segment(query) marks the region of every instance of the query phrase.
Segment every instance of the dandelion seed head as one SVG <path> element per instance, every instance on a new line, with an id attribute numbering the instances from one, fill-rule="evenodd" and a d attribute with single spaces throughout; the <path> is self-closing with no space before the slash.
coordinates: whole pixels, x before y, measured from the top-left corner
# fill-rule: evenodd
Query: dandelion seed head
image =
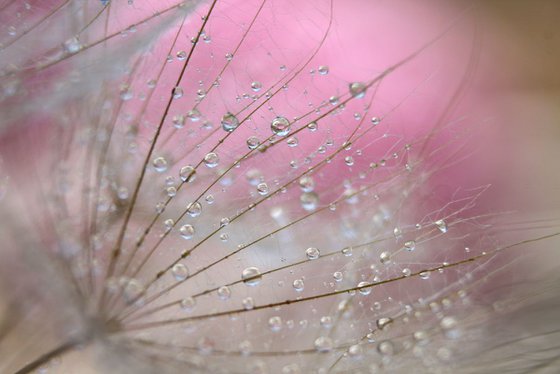
<path id="1" fill-rule="evenodd" d="M 6 4 L 7 9 L 24 13 L 21 24 L 5 27 L 0 53 L 7 58 L 0 64 L 0 144 L 0 185 L 2 258 L 0 332 L 22 316 L 28 321 L 4 342 L 16 352 L 28 351 L 5 364 L 9 372 L 30 365 L 56 367 L 51 357 L 62 357 L 62 370 L 92 353 L 92 367 L 118 372 L 247 372 L 316 372 L 370 370 L 398 371 L 412 366 L 434 371 L 474 352 L 481 325 L 495 315 L 485 310 L 489 280 L 511 261 L 501 256 L 503 236 L 493 230 L 494 212 L 487 212 L 481 202 L 490 189 L 465 161 L 469 141 L 461 135 L 466 119 L 456 120 L 454 98 L 472 78 L 471 26 L 463 13 L 449 26 L 457 11 L 448 4 L 434 15 L 435 2 L 427 7 L 402 1 L 415 12 L 394 14 L 393 5 L 354 1 L 343 4 L 329 1 L 289 2 L 289 7 L 276 1 L 187 2 L 139 0 L 32 4 Z M 36 330 L 31 349 L 22 349 L 22 337 Z M 469 184 L 452 180 L 459 168 Z M 497 312 L 513 310 L 495 303 Z M 367 33 L 372 45 L 361 43 Z"/>

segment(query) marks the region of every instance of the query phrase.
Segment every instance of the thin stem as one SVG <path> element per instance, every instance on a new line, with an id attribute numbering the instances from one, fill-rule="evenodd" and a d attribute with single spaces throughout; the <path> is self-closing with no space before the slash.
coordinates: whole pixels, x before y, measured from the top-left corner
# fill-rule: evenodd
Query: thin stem
<path id="1" fill-rule="evenodd" d="M 62 344 L 50 351 L 40 356 L 34 360 L 28 363 L 24 366 L 15 372 L 14 374 L 25 374 L 33 372 L 33 371 L 52 360 L 53 358 L 58 357 L 68 352 L 77 346 L 80 343 L 76 341 L 69 341 Z"/>

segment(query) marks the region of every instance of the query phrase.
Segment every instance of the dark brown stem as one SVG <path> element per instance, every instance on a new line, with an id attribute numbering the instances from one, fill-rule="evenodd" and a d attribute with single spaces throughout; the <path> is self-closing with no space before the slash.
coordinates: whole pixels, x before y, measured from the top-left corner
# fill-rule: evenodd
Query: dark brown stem
<path id="1" fill-rule="evenodd" d="M 72 340 L 62 344 L 50 351 L 41 355 L 34 360 L 28 363 L 24 366 L 15 372 L 14 374 L 24 374 L 29 373 L 33 371 L 43 365 L 47 363 L 54 358 L 62 355 L 67 353 L 79 344 L 79 341 Z"/>

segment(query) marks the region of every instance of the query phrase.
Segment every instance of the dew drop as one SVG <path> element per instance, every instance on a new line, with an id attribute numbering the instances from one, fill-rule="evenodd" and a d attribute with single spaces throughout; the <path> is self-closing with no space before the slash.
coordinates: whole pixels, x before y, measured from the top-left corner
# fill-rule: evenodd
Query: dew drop
<path id="1" fill-rule="evenodd" d="M 242 302 L 243 308 L 246 310 L 252 310 L 254 307 L 254 301 L 252 297 L 247 297 L 242 300 Z"/>
<path id="2" fill-rule="evenodd" d="M 188 297 L 186 298 L 185 298 L 180 301 L 180 308 L 188 312 L 192 311 L 196 305 L 196 300 L 192 297 Z"/>
<path id="3" fill-rule="evenodd" d="M 441 329 L 448 330 L 455 328 L 457 326 L 457 322 L 455 318 L 451 317 L 447 316 L 449 317 L 444 317 L 440 322 Z"/>
<path id="4" fill-rule="evenodd" d="M 371 292 L 371 287 L 367 287 L 367 286 L 371 286 L 371 283 L 364 281 L 358 283 L 357 287 L 359 287 L 359 293 L 363 295 L 369 295 Z"/>
<path id="5" fill-rule="evenodd" d="M 307 211 L 313 211 L 317 208 L 319 201 L 319 196 L 314 192 L 309 192 L 307 193 L 303 193 L 300 197 L 300 202 L 303 209 Z"/>
<path id="6" fill-rule="evenodd" d="M 166 171 L 168 167 L 168 163 L 166 159 L 163 157 L 157 157 L 153 160 L 152 164 L 154 168 L 157 172 L 162 173 Z"/>
<path id="7" fill-rule="evenodd" d="M 337 271 L 333 273 L 333 277 L 337 283 L 338 282 L 339 282 L 343 280 L 343 276 L 342 272 L 338 271 Z"/>
<path id="8" fill-rule="evenodd" d="M 435 224 L 439 230 L 443 233 L 445 233 L 448 231 L 448 227 L 446 222 L 442 219 L 435 221 Z"/>
<path id="9" fill-rule="evenodd" d="M 310 176 L 304 176 L 299 179 L 299 185 L 302 191 L 306 193 L 312 192 L 315 188 L 315 184 L 314 179 Z"/>
<path id="10" fill-rule="evenodd" d="M 326 336 L 322 336 L 317 338 L 314 342 L 315 349 L 319 352 L 323 353 L 328 352 L 332 350 L 334 346 L 333 340 L 330 338 Z"/>
<path id="11" fill-rule="evenodd" d="M 192 122 L 198 122 L 201 118 L 202 116 L 199 110 L 195 108 L 196 109 L 192 109 L 187 112 L 186 117 Z"/>
<path id="12" fill-rule="evenodd" d="M 271 123 L 271 129 L 274 134 L 278 136 L 285 136 L 289 134 L 291 127 L 289 121 L 284 117 L 279 117 L 281 116 L 274 118 Z"/>
<path id="13" fill-rule="evenodd" d="M 385 251 L 383 251 L 380 255 L 380 261 L 381 263 L 386 265 L 390 264 L 391 260 L 391 256 L 389 252 Z"/>
<path id="14" fill-rule="evenodd" d="M 206 154 L 204 158 L 204 163 L 206 167 L 210 168 L 214 168 L 218 165 L 219 161 L 219 158 L 217 154 L 213 152 L 209 152 L 211 153 Z"/>
<path id="15" fill-rule="evenodd" d="M 344 161 L 347 166 L 351 166 L 354 165 L 354 160 L 352 156 L 346 156 L 344 159 Z"/>
<path id="16" fill-rule="evenodd" d="M 260 195 L 264 196 L 268 194 L 269 192 L 269 188 L 267 184 L 263 182 L 257 185 L 257 191 Z"/>
<path id="17" fill-rule="evenodd" d="M 217 293 L 219 298 L 223 300 L 226 300 L 230 298 L 231 296 L 231 291 L 229 287 L 227 286 L 222 286 L 218 288 Z"/>
<path id="18" fill-rule="evenodd" d="M 187 240 L 189 240 L 193 238 L 195 231 L 194 227 L 192 225 L 188 224 L 184 225 L 178 230 L 181 236 L 181 237 Z"/>
<path id="19" fill-rule="evenodd" d="M 187 207 L 187 211 L 188 215 L 194 218 L 200 216 L 202 209 L 202 205 L 198 202 L 192 202 L 194 203 L 190 203 Z"/>
<path id="20" fill-rule="evenodd" d="M 260 140 L 255 136 L 250 136 L 246 141 L 247 145 L 250 150 L 256 149 L 260 144 Z"/>
<path id="21" fill-rule="evenodd" d="M 172 123 L 175 128 L 180 129 L 184 127 L 185 123 L 185 117 L 182 115 L 175 115 L 172 120 Z"/>
<path id="22" fill-rule="evenodd" d="M 255 92 L 256 92 L 260 91 L 262 87 L 262 83 L 258 81 L 253 81 L 251 84 L 251 89 Z"/>
<path id="23" fill-rule="evenodd" d="M 259 284 L 262 278 L 259 269 L 256 267 L 249 267 L 245 269 L 244 269 L 241 277 L 244 283 L 249 286 L 255 286 Z"/>
<path id="24" fill-rule="evenodd" d="M 389 324 L 393 322 L 392 318 L 384 317 L 382 318 L 377 319 L 376 324 L 379 329 L 382 330 L 388 326 Z"/>
<path id="25" fill-rule="evenodd" d="M 329 72 L 329 67 L 325 65 L 320 65 L 317 70 L 320 75 L 327 75 Z"/>
<path id="26" fill-rule="evenodd" d="M 186 165 L 180 169 L 179 175 L 180 179 L 184 182 L 190 183 L 194 181 L 196 178 L 196 172 L 195 168 L 191 165 Z"/>
<path id="27" fill-rule="evenodd" d="M 83 47 L 83 46 L 77 37 L 73 37 L 63 42 L 63 47 L 66 52 L 70 54 L 73 54 L 79 52 Z M 14 34 L 15 36 L 15 31 Z"/>
<path id="28" fill-rule="evenodd" d="M 175 264 L 172 268 L 172 273 L 174 278 L 178 281 L 183 281 L 188 278 L 189 272 L 187 268 L 184 264 L 178 263 L 179 264 Z"/>
<path id="29" fill-rule="evenodd" d="M 392 342 L 387 340 L 379 343 L 378 347 L 377 347 L 380 354 L 387 356 L 389 356 L 394 354 L 394 346 Z"/>
<path id="30" fill-rule="evenodd" d="M 281 317 L 277 316 L 272 316 L 268 321 L 269 328 L 274 332 L 280 331 L 282 328 L 282 321 Z"/>
<path id="31" fill-rule="evenodd" d="M 308 259 L 310 260 L 314 260 L 320 257 L 320 252 L 318 248 L 314 247 L 308 247 L 305 252 Z"/>
<path id="32" fill-rule="evenodd" d="M 356 358 L 360 357 L 363 353 L 363 349 L 361 345 L 357 344 L 354 344 L 348 348 L 348 353 L 350 357 Z"/>
<path id="33" fill-rule="evenodd" d="M 222 127 L 224 131 L 229 132 L 233 132 L 239 125 L 239 121 L 237 117 L 233 114 L 229 112 L 222 117 L 221 122 Z"/>
<path id="34" fill-rule="evenodd" d="M 172 91 L 172 95 L 173 99 L 178 99 L 182 97 L 183 95 L 183 89 L 180 87 L 174 87 Z"/>
<path id="35" fill-rule="evenodd" d="M 359 82 L 354 82 L 349 85 L 349 90 L 352 97 L 357 98 L 362 98 L 364 97 L 367 90 L 367 86 L 363 83 Z"/>
<path id="36" fill-rule="evenodd" d="M 144 287 L 140 281 L 133 279 L 127 279 L 123 291 L 123 297 L 127 303 L 132 303 L 140 298 L 145 291 Z"/>
<path id="37" fill-rule="evenodd" d="M 415 250 L 416 246 L 416 244 L 414 240 L 410 240 L 412 241 L 407 241 L 404 243 L 404 247 L 407 251 L 411 252 Z"/>
<path id="38" fill-rule="evenodd" d="M 304 283 L 303 279 L 295 279 L 292 284 L 294 289 L 298 292 L 300 292 L 304 290 Z"/>

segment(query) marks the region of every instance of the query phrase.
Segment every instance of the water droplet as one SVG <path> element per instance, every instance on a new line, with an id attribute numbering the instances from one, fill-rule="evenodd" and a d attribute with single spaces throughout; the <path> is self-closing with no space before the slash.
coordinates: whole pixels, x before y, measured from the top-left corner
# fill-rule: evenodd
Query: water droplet
<path id="1" fill-rule="evenodd" d="M 357 287 L 360 287 L 359 290 L 358 290 L 360 294 L 365 295 L 369 295 L 371 292 L 372 288 L 366 286 L 371 286 L 371 283 L 364 281 L 358 283 Z"/>
<path id="2" fill-rule="evenodd" d="M 387 340 L 379 343 L 378 347 L 377 347 L 380 354 L 384 355 L 389 356 L 394 354 L 394 346 L 392 342 Z"/>
<path id="3" fill-rule="evenodd" d="M 254 307 L 254 301 L 252 297 L 247 297 L 242 300 L 242 302 L 243 308 L 246 310 L 252 310 Z"/>
<path id="4" fill-rule="evenodd" d="M 125 284 L 123 291 L 123 297 L 127 303 L 132 303 L 139 299 L 145 291 L 144 287 L 140 281 L 133 279 L 124 279 Z"/>
<path id="5" fill-rule="evenodd" d="M 183 299 L 180 301 L 180 308 L 188 312 L 192 311 L 196 305 L 196 300 L 192 297 L 188 297 Z"/>
<path id="6" fill-rule="evenodd" d="M 120 87 L 120 92 L 119 97 L 120 95 L 121 100 L 126 101 L 131 100 L 134 96 L 132 89 L 127 85 L 125 84 Z"/>
<path id="7" fill-rule="evenodd" d="M 251 89 L 255 92 L 256 92 L 260 91 L 262 87 L 262 83 L 258 81 L 253 81 L 251 84 Z"/>
<path id="8" fill-rule="evenodd" d="M 404 248 L 408 251 L 414 251 L 416 247 L 416 244 L 414 240 L 410 240 L 412 241 L 406 241 L 404 244 Z"/>
<path id="9" fill-rule="evenodd" d="M 172 95 L 173 99 L 178 99 L 182 97 L 183 95 L 183 90 L 182 88 L 177 86 L 178 87 L 174 87 L 172 91 Z"/>
<path id="10" fill-rule="evenodd" d="M 231 61 L 233 58 L 233 54 L 231 53 L 226 53 L 225 57 L 227 61 Z"/>
<path id="11" fill-rule="evenodd" d="M 186 115 L 187 118 L 192 122 L 197 122 L 201 119 L 202 115 L 198 109 L 194 108 L 194 109 L 189 110 Z"/>
<path id="12" fill-rule="evenodd" d="M 422 279 L 426 280 L 429 279 L 430 275 L 430 272 L 428 271 L 423 271 L 419 273 L 419 277 Z"/>
<path id="13" fill-rule="evenodd" d="M 293 281 L 293 288 L 298 292 L 300 292 L 304 290 L 304 283 L 303 279 L 297 279 Z"/>
<path id="14" fill-rule="evenodd" d="M 271 129 L 274 134 L 278 136 L 285 136 L 289 134 L 291 128 L 290 125 L 289 121 L 284 117 L 275 117 L 271 123 Z"/>
<path id="15" fill-rule="evenodd" d="M 280 331 L 282 327 L 282 321 L 281 317 L 277 316 L 273 316 L 268 320 L 268 324 L 270 329 L 275 332 Z"/>
<path id="16" fill-rule="evenodd" d="M 300 202 L 303 209 L 307 211 L 313 211 L 317 208 L 319 201 L 319 196 L 314 192 L 310 192 L 308 193 L 303 193 L 300 197 Z"/>
<path id="17" fill-rule="evenodd" d="M 229 112 L 222 117 L 221 122 L 223 130 L 227 132 L 233 132 L 239 125 L 239 121 L 237 117 L 233 114 Z"/>
<path id="18" fill-rule="evenodd" d="M 305 252 L 308 259 L 310 260 L 314 260 L 320 257 L 320 252 L 318 248 L 314 247 L 308 247 Z"/>
<path id="19" fill-rule="evenodd" d="M 334 346 L 333 340 L 330 338 L 326 336 L 321 336 L 316 339 L 314 343 L 315 349 L 319 352 L 328 352 L 332 350 Z"/>
<path id="20" fill-rule="evenodd" d="M 174 197 L 176 195 L 177 191 L 177 190 L 174 186 L 170 186 L 165 189 L 165 191 L 168 197 Z"/>
<path id="21" fill-rule="evenodd" d="M 173 228 L 174 224 L 174 220 L 172 219 L 167 219 L 163 222 L 165 232 L 168 232 Z"/>
<path id="22" fill-rule="evenodd" d="M 455 328 L 457 326 L 457 322 L 455 318 L 448 316 L 446 317 L 444 317 L 440 322 L 441 329 L 448 330 Z"/>
<path id="23" fill-rule="evenodd" d="M 351 166 L 354 165 L 354 160 L 352 156 L 346 156 L 344 159 L 344 161 L 347 166 Z"/>
<path id="24" fill-rule="evenodd" d="M 231 295 L 231 291 L 229 287 L 227 286 L 222 286 L 218 288 L 217 293 L 220 299 L 225 300 L 229 299 Z"/>
<path id="25" fill-rule="evenodd" d="M 250 136 L 252 137 L 247 138 L 246 142 L 249 149 L 252 150 L 257 148 L 260 144 L 260 140 L 255 136 Z"/>
<path id="26" fill-rule="evenodd" d="M 377 125 L 380 123 L 380 119 L 377 117 L 372 117 L 371 120 L 372 125 L 376 126 Z"/>
<path id="27" fill-rule="evenodd" d="M 263 182 L 257 185 L 257 192 L 261 195 L 263 196 L 268 194 L 269 192 L 269 188 L 267 184 Z"/>
<path id="28" fill-rule="evenodd" d="M 333 277 L 337 283 L 338 282 L 339 282 L 343 280 L 343 276 L 342 272 L 338 271 L 337 271 L 333 273 Z"/>
<path id="29" fill-rule="evenodd" d="M 435 221 L 435 224 L 439 230 L 443 233 L 445 233 L 448 231 L 448 227 L 446 222 L 442 219 Z"/>
<path id="30" fill-rule="evenodd" d="M 363 349 L 361 345 L 357 344 L 354 344 L 348 348 L 348 353 L 350 357 L 356 358 L 360 357 L 363 353 Z"/>
<path id="31" fill-rule="evenodd" d="M 66 52 L 70 54 L 73 54 L 79 52 L 83 47 L 83 46 L 77 37 L 73 37 L 63 42 L 63 47 Z M 15 36 L 15 31 L 14 34 Z"/>
<path id="32" fill-rule="evenodd" d="M 408 277 L 412 274 L 411 269 L 407 268 L 405 268 L 402 270 L 402 274 L 406 277 Z"/>
<path id="33" fill-rule="evenodd" d="M 367 86 L 363 83 L 359 82 L 354 82 L 349 85 L 349 88 L 351 96 L 355 98 L 362 98 L 364 97 L 367 90 Z"/>
<path id="34" fill-rule="evenodd" d="M 341 251 L 344 256 L 348 257 L 352 256 L 352 247 L 346 247 L 341 250 L 343 251 Z"/>
<path id="35" fill-rule="evenodd" d="M 184 264 L 178 263 L 179 264 L 175 264 L 172 268 L 172 273 L 174 277 L 177 281 L 183 281 L 188 278 L 189 272 L 187 268 Z"/>
<path id="36" fill-rule="evenodd" d="M 209 152 L 211 153 L 206 154 L 204 158 L 204 164 L 209 168 L 214 168 L 218 165 L 219 161 L 219 158 L 217 154 L 213 152 Z"/>
<path id="37" fill-rule="evenodd" d="M 192 225 L 188 224 L 186 224 L 181 227 L 179 231 L 182 238 L 188 240 L 193 238 L 195 231 L 194 227 Z"/>
<path id="38" fill-rule="evenodd" d="M 173 126 L 178 129 L 180 129 L 184 127 L 185 123 L 185 117 L 182 115 L 175 115 L 172 120 Z"/>
<path id="39" fill-rule="evenodd" d="M 382 330 L 386 327 L 391 323 L 394 321 L 392 319 L 387 317 L 382 317 L 384 318 L 379 318 L 376 322 L 377 327 L 381 330 Z"/>
<path id="40" fill-rule="evenodd" d="M 245 284 L 249 286 L 255 286 L 259 284 L 261 280 L 260 270 L 256 267 L 247 267 L 249 268 L 244 269 L 242 273 L 242 279 Z"/>
<path id="41" fill-rule="evenodd" d="M 179 61 L 182 61 L 186 59 L 187 53 L 185 51 L 181 50 L 176 53 L 176 56 Z"/>
<path id="42" fill-rule="evenodd" d="M 387 265 L 391 263 L 391 256 L 389 252 L 385 251 L 383 251 L 380 255 L 380 262 L 383 264 Z"/>
<path id="43" fill-rule="evenodd" d="M 298 146 L 299 142 L 298 138 L 296 137 L 290 137 L 286 142 L 289 147 L 294 147 Z"/>
<path id="44" fill-rule="evenodd" d="M 320 322 L 321 326 L 328 329 L 332 327 L 332 318 L 329 316 L 323 316 L 320 318 Z"/>
<path id="45" fill-rule="evenodd" d="M 127 188 L 123 186 L 121 188 L 120 186 L 117 192 L 117 195 L 120 200 L 124 200 L 128 199 L 129 195 L 129 193 L 128 188 Z"/>
<path id="46" fill-rule="evenodd" d="M 317 70 L 320 75 L 327 75 L 329 72 L 329 67 L 325 65 L 320 65 Z"/>
<path id="47" fill-rule="evenodd" d="M 187 212 L 191 217 L 195 218 L 201 215 L 202 205 L 198 202 L 192 202 L 194 203 L 190 203 L 187 207 Z"/>
<path id="48" fill-rule="evenodd" d="M 180 179 L 184 182 L 190 183 L 194 181 L 196 178 L 196 172 L 195 168 L 191 165 L 186 165 L 180 169 L 179 175 Z"/>
<path id="49" fill-rule="evenodd" d="M 299 180 L 299 185 L 302 191 L 306 193 L 312 192 L 315 188 L 315 184 L 314 179 L 310 176 L 302 176 Z"/>
<path id="50" fill-rule="evenodd" d="M 163 157 L 156 157 L 153 161 L 152 163 L 154 168 L 157 172 L 162 173 L 166 171 L 168 167 L 168 163 L 166 159 Z"/>

